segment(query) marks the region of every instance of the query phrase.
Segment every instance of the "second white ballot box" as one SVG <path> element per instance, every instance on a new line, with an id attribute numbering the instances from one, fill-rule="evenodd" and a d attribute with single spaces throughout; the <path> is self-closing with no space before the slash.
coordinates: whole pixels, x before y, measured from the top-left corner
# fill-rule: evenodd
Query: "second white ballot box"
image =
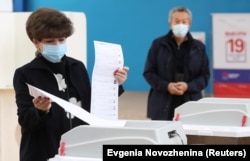
<path id="1" fill-rule="evenodd" d="M 210 97 L 206 98 L 203 98 L 197 101 L 190 101 L 179 106 L 175 109 L 175 115 L 174 120 L 182 123 L 184 129 L 187 136 L 188 144 L 250 144 L 250 99 L 242 98 L 219 98 Z"/>

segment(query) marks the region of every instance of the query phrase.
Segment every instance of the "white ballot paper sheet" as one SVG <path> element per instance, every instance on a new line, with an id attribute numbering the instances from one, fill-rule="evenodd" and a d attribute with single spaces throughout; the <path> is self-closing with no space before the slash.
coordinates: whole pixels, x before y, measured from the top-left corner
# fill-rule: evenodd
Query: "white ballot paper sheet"
<path id="1" fill-rule="evenodd" d="M 118 94 L 119 84 L 117 80 L 115 79 L 114 74 L 115 70 L 123 68 L 124 62 L 123 54 L 121 45 L 112 43 L 98 41 L 94 41 L 95 55 L 95 61 L 92 76 L 92 81 L 91 104 L 91 112 L 92 114 L 101 118 L 113 120 L 118 120 Z"/>
<path id="2" fill-rule="evenodd" d="M 43 96 L 49 97 L 53 102 L 55 102 L 62 107 L 65 111 L 69 112 L 80 119 L 86 122 L 90 125 L 101 126 L 112 126 L 121 127 L 125 125 L 125 120 L 109 120 L 97 117 L 91 114 L 87 111 L 76 105 L 64 100 L 49 93 L 33 86 L 29 84 L 27 84 L 29 89 L 30 95 L 34 97 Z"/>

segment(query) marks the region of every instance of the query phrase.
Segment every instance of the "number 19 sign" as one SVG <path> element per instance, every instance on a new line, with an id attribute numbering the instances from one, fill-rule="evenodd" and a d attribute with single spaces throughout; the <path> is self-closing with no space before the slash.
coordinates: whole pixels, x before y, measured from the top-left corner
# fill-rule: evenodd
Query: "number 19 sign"
<path id="1" fill-rule="evenodd" d="M 227 14 L 220 13 L 216 14 L 213 14 L 213 21 L 212 19 L 213 25 L 213 60 L 214 68 L 219 69 L 245 69 L 249 70 L 250 58 L 249 52 L 250 44 L 250 27 L 249 29 L 250 23 L 250 14 L 239 13 L 235 14 Z"/>
<path id="2" fill-rule="evenodd" d="M 225 52 L 226 56 L 226 62 L 246 62 L 247 52 L 246 46 L 247 38 L 247 32 L 239 31 L 226 31 L 225 34 L 225 40 L 226 48 Z"/>
<path id="3" fill-rule="evenodd" d="M 213 83 L 214 89 L 213 93 L 215 97 L 226 97 L 249 98 L 250 96 L 250 54 L 249 50 L 250 46 L 250 27 L 250 14 L 246 13 L 214 13 L 212 18 L 213 26 Z"/>

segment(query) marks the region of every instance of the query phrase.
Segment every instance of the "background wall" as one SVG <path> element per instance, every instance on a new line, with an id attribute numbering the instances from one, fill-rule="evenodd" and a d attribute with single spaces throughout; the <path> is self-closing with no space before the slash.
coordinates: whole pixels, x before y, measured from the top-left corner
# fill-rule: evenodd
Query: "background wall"
<path id="1" fill-rule="evenodd" d="M 26 11 L 32 11 L 39 7 L 52 7 L 66 11 L 77 11 L 86 13 L 87 23 L 87 61 L 90 78 L 92 73 L 94 60 L 94 47 L 93 40 L 105 41 L 109 42 L 118 43 L 122 45 L 125 61 L 125 65 L 130 67 L 129 76 L 124 85 L 127 91 L 148 91 L 149 87 L 142 75 L 145 61 L 149 47 L 153 39 L 167 33 L 169 29 L 167 22 L 168 12 L 172 7 L 183 5 L 189 8 L 193 14 L 193 23 L 191 29 L 192 32 L 197 32 L 202 31 L 206 33 L 206 39 L 207 53 L 210 59 L 211 71 L 212 73 L 212 24 L 211 13 L 250 13 L 250 0 L 189 0 L 111 0 L 40 0 L 24 0 L 24 4 L 23 6 Z M 212 94 L 213 92 L 212 86 L 213 78 L 211 78 L 208 86 L 205 91 L 206 94 Z"/>

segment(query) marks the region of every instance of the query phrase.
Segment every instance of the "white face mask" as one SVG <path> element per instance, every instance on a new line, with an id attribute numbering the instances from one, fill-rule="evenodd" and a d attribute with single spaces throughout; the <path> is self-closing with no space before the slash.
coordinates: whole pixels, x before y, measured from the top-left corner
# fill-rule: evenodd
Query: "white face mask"
<path id="1" fill-rule="evenodd" d="M 184 24 L 176 24 L 178 25 L 174 25 L 173 24 L 172 29 L 173 32 L 176 37 L 181 37 L 181 38 L 185 37 L 189 29 L 189 26 Z"/>

